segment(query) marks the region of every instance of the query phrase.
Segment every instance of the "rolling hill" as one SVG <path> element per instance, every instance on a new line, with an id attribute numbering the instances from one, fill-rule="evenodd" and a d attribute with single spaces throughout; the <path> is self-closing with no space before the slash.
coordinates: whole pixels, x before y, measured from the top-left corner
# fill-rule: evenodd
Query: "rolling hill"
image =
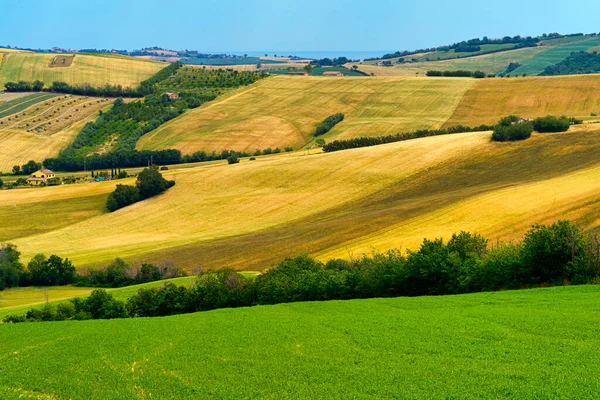
<path id="1" fill-rule="evenodd" d="M 0 366 L 0 397 L 6 399 L 29 398 L 63 399 L 74 398 L 107 399 L 167 398 L 189 399 L 206 398 L 361 398 L 469 399 L 490 398 L 595 398 L 600 388 L 596 373 L 599 367 L 597 330 L 599 290 L 597 285 L 449 296 L 300 303 L 223 310 L 161 318 L 33 323 L 0 326 L 2 362 Z"/>
<path id="2" fill-rule="evenodd" d="M 298 148 L 310 142 L 316 126 L 328 116 L 340 112 L 346 113 L 348 119 L 324 139 L 329 139 L 334 132 L 336 137 L 347 138 L 366 135 L 377 135 L 424 128 L 437 128 L 444 124 L 451 115 L 463 95 L 475 82 L 467 79 L 444 79 L 440 80 L 424 79 L 351 77 L 337 78 L 309 77 L 286 77 L 278 76 L 266 79 L 222 97 L 200 108 L 189 111 L 143 137 L 138 143 L 137 148 L 150 150 L 176 148 L 187 154 L 197 151 L 220 151 L 230 149 L 241 151 L 252 151 L 259 149 L 291 146 Z"/>
<path id="3" fill-rule="evenodd" d="M 55 81 L 63 81 L 73 85 L 88 83 L 93 86 L 101 86 L 109 84 L 134 87 L 163 68 L 166 64 L 136 58 L 104 54 L 93 55 L 89 54 L 75 54 L 70 65 L 64 66 L 52 66 L 52 61 L 61 55 L 42 53 L 20 52 L 5 53 L 0 66 L 0 87 L 3 87 L 4 83 L 9 82 L 41 80 L 48 86 Z"/>
<path id="4" fill-rule="evenodd" d="M 428 52 L 402 57 L 406 60 L 414 60 L 415 62 L 398 63 L 398 57 L 388 60 L 392 62 L 393 66 L 382 66 L 383 60 L 366 61 L 358 65 L 361 71 L 379 76 L 413 76 L 417 74 L 423 75 L 429 70 L 466 70 L 473 71 L 480 70 L 488 74 L 503 74 L 510 63 L 519 64 L 518 68 L 509 74 L 514 75 L 539 75 L 547 66 L 560 63 L 573 52 L 582 51 L 594 51 L 600 44 L 600 38 L 595 35 L 577 35 L 565 37 L 541 40 L 536 47 L 529 47 L 517 49 L 502 49 L 501 45 L 483 45 L 481 51 L 470 53 L 456 53 L 452 50 Z M 481 54 L 486 51 L 498 51 L 490 54 Z"/>
<path id="5" fill-rule="evenodd" d="M 230 166 L 223 162 L 206 163 L 193 168 L 173 167 L 164 175 L 178 183 L 166 193 L 110 214 L 103 213 L 103 203 L 115 182 L 48 187 L 42 190 L 0 191 L 0 229 L 2 240 L 17 244 L 26 259 L 40 252 L 68 257 L 79 267 L 103 264 L 118 256 L 134 262 L 172 262 L 188 271 L 198 266 L 218 268 L 228 266 L 249 270 L 265 268 L 286 257 L 306 253 L 324 258 L 353 256 L 372 249 L 412 248 L 425 237 L 447 236 L 461 229 L 473 230 L 495 239 L 517 239 L 531 224 L 569 218 L 585 229 L 596 229 L 600 222 L 597 216 L 597 198 L 600 193 L 600 182 L 595 178 L 600 170 L 600 131 L 596 125 L 583 125 L 563 134 L 540 134 L 523 143 L 492 143 L 487 132 L 450 135 L 332 153 L 307 155 L 302 152 L 260 158 Z M 21 219 L 10 218 L 17 211 Z M 37 211 L 43 208 L 47 212 L 41 216 Z"/>

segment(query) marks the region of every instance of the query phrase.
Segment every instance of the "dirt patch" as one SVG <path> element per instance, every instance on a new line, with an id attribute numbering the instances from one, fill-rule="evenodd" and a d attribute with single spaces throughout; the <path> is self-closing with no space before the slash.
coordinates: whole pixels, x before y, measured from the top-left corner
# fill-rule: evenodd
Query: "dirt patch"
<path id="1" fill-rule="evenodd" d="M 50 68 L 54 68 L 67 67 L 71 66 L 75 56 L 73 55 L 61 55 L 54 57 L 51 61 L 49 65 Z"/>

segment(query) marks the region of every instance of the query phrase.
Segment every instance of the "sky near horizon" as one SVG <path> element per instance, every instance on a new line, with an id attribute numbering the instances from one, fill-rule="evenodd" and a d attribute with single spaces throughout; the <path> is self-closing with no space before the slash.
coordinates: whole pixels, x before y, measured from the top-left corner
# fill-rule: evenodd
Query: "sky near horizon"
<path id="1" fill-rule="evenodd" d="M 400 1 L 384 0 L 308 0 L 298 1 L 274 0 L 102 0 L 0 0 L 0 44 L 30 48 L 112 48 L 130 50 L 153 46 L 171 49 L 193 49 L 206 52 L 249 51 L 313 51 L 406 50 L 443 45 L 475 37 L 534 36 L 547 32 L 574 33 L 600 32 L 599 14 L 600 4 L 599 0 L 531 0 L 506 0 L 502 3 L 459 0 Z"/>

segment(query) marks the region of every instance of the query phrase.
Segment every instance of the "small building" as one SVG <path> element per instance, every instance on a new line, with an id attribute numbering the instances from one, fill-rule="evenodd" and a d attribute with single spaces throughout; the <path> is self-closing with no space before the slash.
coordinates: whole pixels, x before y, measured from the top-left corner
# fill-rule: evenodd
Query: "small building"
<path id="1" fill-rule="evenodd" d="M 170 92 L 167 92 L 166 95 L 168 96 L 169 100 L 175 100 L 179 99 L 179 94 Z"/>
<path id="2" fill-rule="evenodd" d="M 344 74 L 340 71 L 325 71 L 327 72 L 323 72 L 323 76 L 344 76 Z"/>
<path id="3" fill-rule="evenodd" d="M 30 176 L 27 180 L 28 185 L 37 186 L 44 184 L 48 184 L 48 181 L 52 179 L 52 180 L 56 179 L 54 172 L 48 169 L 41 169 Z"/>
<path id="4" fill-rule="evenodd" d="M 298 71 L 289 71 L 291 72 L 287 72 L 287 75 L 304 76 L 309 76 L 309 74 L 308 72 Z"/>

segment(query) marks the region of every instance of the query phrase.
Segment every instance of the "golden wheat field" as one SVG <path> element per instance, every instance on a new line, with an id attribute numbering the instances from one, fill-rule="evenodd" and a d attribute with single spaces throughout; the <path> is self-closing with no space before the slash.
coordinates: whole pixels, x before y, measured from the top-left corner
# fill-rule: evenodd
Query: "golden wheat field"
<path id="1" fill-rule="evenodd" d="M 234 165 L 217 162 L 186 168 L 173 167 L 164 175 L 178 183 L 169 192 L 110 214 L 103 212 L 103 202 L 117 182 L 93 183 L 0 192 L 0 229 L 4 241 L 16 243 L 26 259 L 39 252 L 54 253 L 72 259 L 78 267 L 101 265 L 118 256 L 134 262 L 170 262 L 187 269 L 231 266 L 249 270 L 265 268 L 285 257 L 306 253 L 324 258 L 357 256 L 373 249 L 414 248 L 424 237 L 446 236 L 462 228 L 477 231 L 494 239 L 510 240 L 518 237 L 533 223 L 554 221 L 559 218 L 570 218 L 586 229 L 596 229 L 600 223 L 597 205 L 600 194 L 600 127 L 586 124 L 563 134 L 537 134 L 529 140 L 516 143 L 492 143 L 489 131 L 426 138 L 380 146 L 330 153 L 306 154 L 302 152 L 264 157 Z M 22 217 L 15 220 L 8 217 L 16 212 Z M 42 206 L 46 212 L 42 217 L 38 213 Z"/>
<path id="2" fill-rule="evenodd" d="M 269 78 L 220 98 L 202 107 L 190 111 L 143 137 L 138 143 L 138 149 L 153 149 L 176 148 L 185 153 L 203 150 L 208 151 L 230 149 L 239 151 L 292 146 L 297 149 L 310 142 L 316 126 L 329 115 L 341 112 L 345 113 L 347 119 L 326 135 L 324 139 L 379 135 L 424 128 L 438 128 L 446 122 L 464 94 L 476 81 L 469 79 L 434 79 L 349 77 L 339 78 L 307 77 L 278 77 Z"/>
<path id="3" fill-rule="evenodd" d="M 67 67 L 51 67 L 52 61 L 59 55 L 53 54 L 47 54 L 23 52 L 11 52 L 5 54 L 0 65 L 0 88 L 7 82 L 42 80 L 48 86 L 55 81 L 62 81 L 72 84 L 81 84 L 88 83 L 94 86 L 102 86 L 106 84 L 116 84 L 126 86 L 135 87 L 143 80 L 148 78 L 163 68 L 166 64 L 123 56 L 76 54 L 71 65 Z"/>

